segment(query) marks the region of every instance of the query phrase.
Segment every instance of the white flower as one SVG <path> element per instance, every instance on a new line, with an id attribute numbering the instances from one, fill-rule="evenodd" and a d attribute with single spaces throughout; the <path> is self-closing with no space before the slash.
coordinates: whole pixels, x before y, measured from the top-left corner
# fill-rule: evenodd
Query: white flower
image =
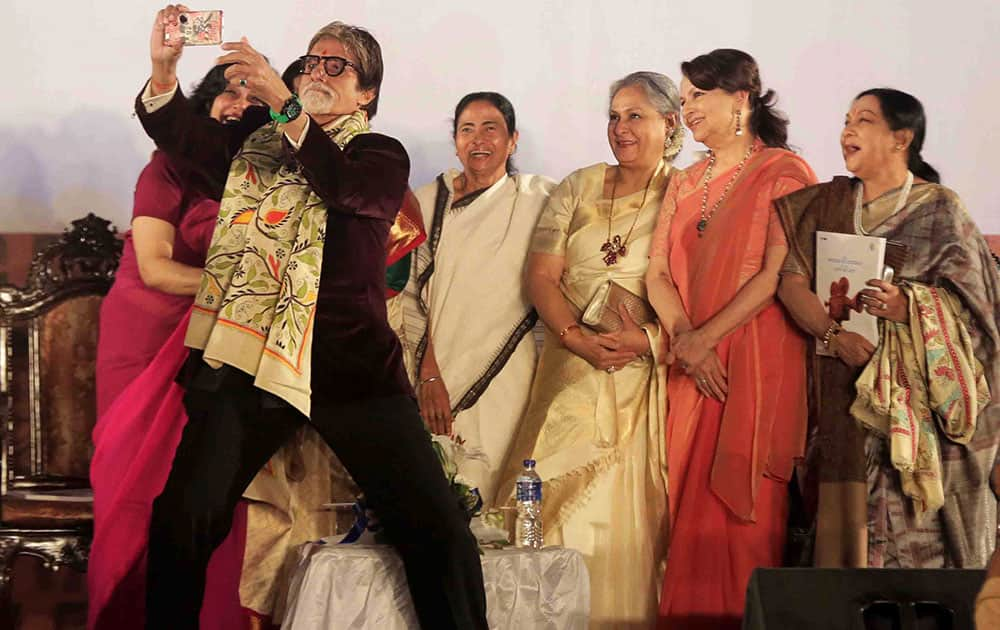
<path id="1" fill-rule="evenodd" d="M 454 478 L 458 471 L 458 462 L 461 461 L 462 447 L 453 440 L 450 436 L 440 435 L 432 435 L 432 443 L 438 456 L 446 475 L 450 481 Z"/>

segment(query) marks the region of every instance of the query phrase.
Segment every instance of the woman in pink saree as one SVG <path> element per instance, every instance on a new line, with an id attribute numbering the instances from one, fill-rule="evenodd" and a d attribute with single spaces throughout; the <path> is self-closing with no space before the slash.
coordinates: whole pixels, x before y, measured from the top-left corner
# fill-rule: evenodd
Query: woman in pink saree
<path id="1" fill-rule="evenodd" d="M 660 628 L 739 628 L 748 578 L 755 567 L 780 565 L 788 510 L 787 485 L 795 458 L 803 453 L 806 426 L 803 340 L 774 297 L 788 244 L 770 201 L 816 181 L 810 166 L 786 148 L 787 122 L 772 110 L 773 92 L 762 92 L 758 69 L 752 57 L 738 50 L 717 50 L 682 64 L 681 102 L 683 118 L 695 139 L 709 147 L 709 156 L 674 178 L 667 191 L 651 248 L 647 282 L 651 301 L 669 338 L 668 408 L 666 426 L 671 537 L 660 603 Z"/>
<path id="2" fill-rule="evenodd" d="M 93 436 L 95 452 L 91 465 L 91 483 L 94 490 L 95 536 L 88 570 L 89 628 L 141 627 L 144 607 L 144 565 L 119 562 L 137 555 L 144 546 L 146 528 L 136 528 L 134 510 L 142 511 L 161 489 L 179 433 L 177 418 L 183 412 L 173 379 L 187 353 L 182 344 L 187 315 L 194 298 L 219 209 L 218 186 L 156 151 L 137 181 L 131 230 L 127 233 L 121 262 L 113 286 L 102 303 L 97 364 L 98 420 Z M 238 515 L 233 532 L 216 554 L 209 575 L 209 602 L 202 614 L 203 626 L 222 630 L 246 627 L 236 593 L 243 557 L 244 512 Z M 239 120 L 250 103 L 247 88 L 227 84 L 222 66 L 212 68 L 192 93 L 192 100 L 203 114 L 223 124 Z M 141 489 L 119 497 L 121 489 Z M 155 473 L 162 468 L 163 480 Z"/>
<path id="3" fill-rule="evenodd" d="M 131 229 L 126 233 L 122 257 L 112 288 L 102 302 L 97 362 L 98 417 L 102 417 L 115 399 L 151 362 L 189 308 L 199 285 L 203 265 L 218 213 L 222 182 L 212 182 L 157 150 L 140 175 L 136 185 Z M 249 103 L 247 88 L 227 85 L 222 69 L 216 67 L 207 74 L 192 94 L 192 100 L 202 113 L 224 124 L 239 120 Z"/>

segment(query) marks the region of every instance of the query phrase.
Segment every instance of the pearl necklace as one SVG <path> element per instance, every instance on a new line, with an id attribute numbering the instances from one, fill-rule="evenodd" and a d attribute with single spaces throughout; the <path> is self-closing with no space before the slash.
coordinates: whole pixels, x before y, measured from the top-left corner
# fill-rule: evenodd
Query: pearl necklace
<path id="1" fill-rule="evenodd" d="M 710 150 L 708 165 L 705 172 L 700 212 L 700 219 L 697 224 L 698 237 L 702 237 L 711 219 L 727 197 L 731 189 L 740 176 L 746 163 L 757 148 L 756 140 L 751 145 L 747 153 L 737 166 L 735 172 L 726 185 L 720 197 L 713 205 L 710 212 L 707 208 L 709 189 L 713 168 L 716 161 L 716 154 Z"/>
<path id="2" fill-rule="evenodd" d="M 853 218 L 855 233 L 861 235 L 869 236 L 869 232 L 865 230 L 862 224 L 862 219 L 864 183 L 860 181 L 857 187 Z M 905 181 L 899 193 L 894 209 L 883 221 L 884 222 L 899 212 L 905 206 L 913 183 L 914 177 L 913 173 L 908 171 Z"/>

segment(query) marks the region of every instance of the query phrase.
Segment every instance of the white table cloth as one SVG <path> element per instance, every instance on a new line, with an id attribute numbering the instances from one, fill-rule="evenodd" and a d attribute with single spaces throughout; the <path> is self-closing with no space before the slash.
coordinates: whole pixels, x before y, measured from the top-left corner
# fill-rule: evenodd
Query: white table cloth
<path id="1" fill-rule="evenodd" d="M 335 630 L 347 629 L 410 630 L 418 626 L 401 561 L 391 546 L 377 545 L 307 543 L 300 548 L 298 565 L 292 578 L 282 628 L 286 630 Z M 541 550 L 516 549 L 486 550 L 482 560 L 490 630 L 586 630 L 590 604 L 589 578 L 581 553 L 560 547 L 549 547 Z"/>

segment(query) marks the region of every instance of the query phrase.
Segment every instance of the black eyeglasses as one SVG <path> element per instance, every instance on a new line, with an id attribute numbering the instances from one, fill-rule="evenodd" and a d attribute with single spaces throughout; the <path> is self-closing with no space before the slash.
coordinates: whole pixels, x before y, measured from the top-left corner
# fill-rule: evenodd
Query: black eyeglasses
<path id="1" fill-rule="evenodd" d="M 357 73 L 359 69 L 356 64 L 348 60 L 338 56 L 328 56 L 304 55 L 299 58 L 301 65 L 301 74 L 311 74 L 322 62 L 324 70 L 328 76 L 335 77 L 341 75 L 347 67 L 353 67 Z"/>

